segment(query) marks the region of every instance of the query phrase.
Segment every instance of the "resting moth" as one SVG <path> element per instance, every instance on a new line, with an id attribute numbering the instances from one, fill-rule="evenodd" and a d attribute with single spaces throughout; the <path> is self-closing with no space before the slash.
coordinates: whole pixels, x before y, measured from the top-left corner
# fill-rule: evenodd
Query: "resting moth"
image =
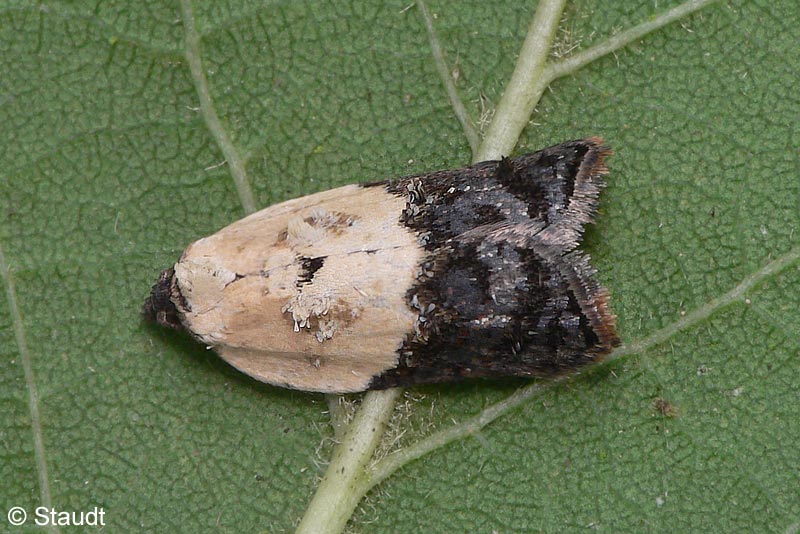
<path id="1" fill-rule="evenodd" d="M 144 305 L 144 316 L 165 326 L 186 330 L 240 371 L 266 383 L 308 391 L 340 393 L 474 378 L 556 376 L 597 360 L 619 344 L 607 291 L 597 281 L 588 256 L 577 249 L 586 224 L 592 223 L 607 170 L 603 161 L 610 152 L 598 137 L 564 143 L 516 158 L 482 162 L 469 167 L 333 189 L 270 206 L 190 245 L 176 264 L 163 272 Z"/>

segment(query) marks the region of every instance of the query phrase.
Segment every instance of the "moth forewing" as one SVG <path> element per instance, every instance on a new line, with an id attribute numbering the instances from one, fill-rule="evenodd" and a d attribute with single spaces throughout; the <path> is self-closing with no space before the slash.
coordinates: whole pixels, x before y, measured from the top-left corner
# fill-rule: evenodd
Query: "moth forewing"
<path id="1" fill-rule="evenodd" d="M 357 391 L 365 389 L 372 377 L 397 364 L 397 351 L 416 318 L 405 302 L 405 288 L 412 283 L 423 254 L 412 231 L 399 224 L 398 215 L 405 205 L 402 199 L 371 188 L 348 186 L 303 198 L 305 202 L 292 201 L 267 208 L 190 245 L 175 267 L 176 287 L 183 300 L 177 303 L 185 328 L 235 366 L 256 379 L 278 385 L 313 391 Z"/>
<path id="2" fill-rule="evenodd" d="M 514 159 L 481 163 L 470 167 L 362 185 L 351 185 L 277 204 L 245 218 L 189 246 L 177 264 L 162 274 L 145 306 L 144 314 L 172 328 L 180 325 L 238 369 L 259 380 L 281 386 L 310 391 L 343 392 L 481 377 L 555 375 L 595 360 L 618 343 L 606 291 L 596 282 L 587 257 L 575 253 L 585 224 L 594 220 L 608 150 L 594 138 L 566 143 Z"/>

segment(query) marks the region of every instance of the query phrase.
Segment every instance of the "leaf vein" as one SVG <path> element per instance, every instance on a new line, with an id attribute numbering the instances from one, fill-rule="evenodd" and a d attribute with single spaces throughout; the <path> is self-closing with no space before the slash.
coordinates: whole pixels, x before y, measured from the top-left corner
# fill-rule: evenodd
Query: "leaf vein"
<path id="1" fill-rule="evenodd" d="M 442 80 L 455 116 L 461 124 L 465 136 L 469 142 L 472 154 L 476 157 L 480 142 L 480 138 L 473 121 L 465 107 L 459 95 L 447 64 L 433 24 L 433 20 L 423 0 L 417 0 L 417 5 L 422 15 L 426 28 L 433 57 L 437 71 Z"/>
<path id="2" fill-rule="evenodd" d="M 181 9 L 185 35 L 185 55 L 188 62 L 200 105 L 201 113 L 212 136 L 222 152 L 229 167 L 241 203 L 246 213 L 250 214 L 256 211 L 256 205 L 244 162 L 233 143 L 227 130 L 223 126 L 217 113 L 215 105 L 211 96 L 202 62 L 200 43 L 201 38 L 196 29 L 191 0 L 181 0 Z"/>
<path id="3" fill-rule="evenodd" d="M 39 393 L 32 365 L 30 352 L 27 346 L 23 322 L 17 302 L 16 291 L 11 272 L 5 259 L 2 246 L 0 243 L 0 274 L 3 278 L 6 291 L 7 300 L 20 359 L 22 363 L 28 394 L 28 405 L 30 417 L 31 429 L 34 441 L 34 452 L 39 483 L 40 495 L 40 505 L 52 509 L 50 486 L 39 405 Z M 54 532 L 60 532 L 56 525 L 51 525 L 49 531 Z"/>

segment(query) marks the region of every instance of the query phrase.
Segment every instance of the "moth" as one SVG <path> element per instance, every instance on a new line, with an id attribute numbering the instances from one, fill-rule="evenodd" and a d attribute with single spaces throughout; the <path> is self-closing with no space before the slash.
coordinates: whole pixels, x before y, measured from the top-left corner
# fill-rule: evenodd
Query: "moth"
<path id="1" fill-rule="evenodd" d="M 144 305 L 143 316 L 164 326 L 185 330 L 237 369 L 263 382 L 306 391 L 341 393 L 476 378 L 557 376 L 598 360 L 619 344 L 607 290 L 600 286 L 586 254 L 578 249 L 585 226 L 594 220 L 610 151 L 598 137 L 564 143 L 516 158 L 482 162 L 468 167 L 338 188 L 283 202 L 253 214 L 191 244 L 175 265 L 162 272 Z"/>

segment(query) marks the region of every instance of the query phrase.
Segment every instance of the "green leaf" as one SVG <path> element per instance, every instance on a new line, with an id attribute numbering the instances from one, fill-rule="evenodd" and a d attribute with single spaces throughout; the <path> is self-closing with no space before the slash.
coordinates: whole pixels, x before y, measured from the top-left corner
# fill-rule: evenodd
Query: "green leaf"
<path id="1" fill-rule="evenodd" d="M 244 214 L 220 138 L 223 133 L 242 161 L 258 206 L 347 183 L 467 164 L 471 153 L 434 66 L 425 28 L 417 8 L 383 2 L 223 4 L 195 2 L 194 21 L 211 103 L 222 128 L 209 126 L 184 49 L 185 31 L 178 3 L 5 3 L 0 26 L 0 218 L 0 273 L 7 298 L 0 300 L 0 501 L 5 508 L 47 506 L 71 512 L 105 508 L 108 532 L 291 531 L 307 505 L 330 449 L 332 433 L 324 397 L 269 387 L 246 378 L 188 339 L 141 324 L 138 310 L 160 270 L 172 264 L 187 244 Z M 551 389 L 468 439 L 443 447 L 400 470 L 371 494 L 353 524 L 368 532 L 478 532 L 583 531 L 592 525 L 609 531 L 795 531 L 800 525 L 800 361 L 800 264 L 797 260 L 800 213 L 800 101 L 796 89 L 800 12 L 791 0 L 715 4 L 555 83 L 540 103 L 517 151 L 533 150 L 571 138 L 602 135 L 615 150 L 601 214 L 585 243 L 611 293 L 623 340 L 630 346 L 664 330 L 667 338 Z M 463 99 L 475 119 L 500 99 L 535 6 L 509 2 L 431 3 L 436 30 Z M 412 408 L 400 446 L 468 417 L 515 391 L 520 382 L 418 388 L 407 392 Z M 568 4 L 562 47 L 584 49 L 675 4 L 603 1 Z M 756 283 L 740 297 L 717 307 L 715 301 L 750 280 Z M 775 273 L 762 270 L 776 260 L 788 264 Z M 680 322 L 697 310 L 708 311 L 704 319 Z"/>

